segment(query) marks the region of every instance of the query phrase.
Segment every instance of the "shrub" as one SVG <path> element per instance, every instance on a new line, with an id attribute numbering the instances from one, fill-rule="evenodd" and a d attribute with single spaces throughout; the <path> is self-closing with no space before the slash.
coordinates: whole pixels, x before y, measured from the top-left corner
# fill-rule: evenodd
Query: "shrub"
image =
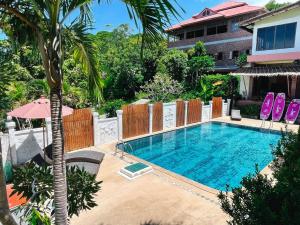
<path id="1" fill-rule="evenodd" d="M 245 116 L 246 117 L 258 117 L 260 113 L 260 106 L 256 104 L 248 104 L 250 105 L 239 106 L 240 112 L 241 110 L 241 115 Z"/>
<path id="2" fill-rule="evenodd" d="M 196 91 L 188 91 L 190 92 L 185 92 L 179 97 L 183 100 L 188 100 L 195 99 L 200 97 L 200 93 Z"/>
<path id="3" fill-rule="evenodd" d="M 29 206 L 31 207 L 29 212 L 32 212 L 34 208 L 40 211 L 40 209 L 53 202 L 54 197 L 53 178 L 52 167 L 39 166 L 34 163 L 29 163 L 24 166 L 14 169 L 13 174 L 13 194 L 19 194 L 20 196 L 30 200 Z M 72 167 L 68 167 L 66 172 L 67 176 L 68 210 L 68 214 L 71 218 L 74 215 L 79 215 L 80 211 L 91 209 L 97 205 L 94 199 L 95 194 L 99 191 L 101 182 L 96 181 L 96 175 L 92 175 L 80 168 L 74 166 Z M 51 217 L 53 215 L 51 211 L 50 213 Z M 51 207 L 53 211 L 55 207 Z"/>
<path id="4" fill-rule="evenodd" d="M 153 80 L 149 82 L 145 82 L 147 83 L 141 88 L 148 94 L 148 97 L 153 101 L 160 101 L 167 102 L 172 100 L 175 98 L 179 97 L 183 90 L 183 88 L 181 84 L 177 81 L 172 79 L 171 77 L 166 74 L 165 74 L 160 73 L 156 74 Z"/>
<path id="5" fill-rule="evenodd" d="M 166 73 L 170 76 L 175 80 L 182 82 L 185 78 L 187 74 L 188 68 L 188 55 L 183 51 L 177 49 L 174 49 L 170 50 L 160 59 L 158 67 L 158 72 L 162 73 Z"/>
<path id="6" fill-rule="evenodd" d="M 108 118 L 116 117 L 117 116 L 116 111 L 122 108 L 122 106 L 126 104 L 126 102 L 125 101 L 121 99 L 117 99 L 117 100 L 110 101 L 105 103 L 102 108 L 102 110 L 106 113 Z"/>
<path id="7" fill-rule="evenodd" d="M 290 133 L 283 133 L 283 137 L 279 142 L 277 146 L 273 151 L 274 155 L 274 161 L 271 168 L 272 168 L 274 179 L 269 178 L 257 172 L 254 176 L 249 175 L 241 181 L 241 187 L 233 189 L 231 194 L 227 191 L 226 193 L 220 192 L 219 197 L 223 211 L 231 217 L 227 224 L 244 225 L 296 225 L 300 224 L 300 138 L 300 128 L 298 134 Z"/>
<path id="8" fill-rule="evenodd" d="M 208 75 L 202 78 L 203 83 L 207 85 L 208 87 L 209 88 L 213 90 L 213 95 L 216 96 L 226 98 L 230 98 L 235 97 L 239 95 L 239 81 L 238 77 L 234 76 L 217 74 L 215 75 Z"/>

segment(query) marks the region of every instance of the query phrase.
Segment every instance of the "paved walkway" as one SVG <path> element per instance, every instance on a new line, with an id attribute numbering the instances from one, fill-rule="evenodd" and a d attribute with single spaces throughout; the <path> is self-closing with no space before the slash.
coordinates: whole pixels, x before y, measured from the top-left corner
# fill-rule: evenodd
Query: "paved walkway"
<path id="1" fill-rule="evenodd" d="M 111 154 L 108 146 L 107 149 L 102 149 L 106 154 L 97 179 L 103 181 L 102 185 L 102 189 L 97 195 L 96 199 L 98 206 L 86 212 L 81 213 L 79 217 L 72 218 L 71 225 L 167 225 L 226 225 L 226 216 L 220 208 L 217 197 L 213 194 L 203 191 L 181 182 L 174 178 L 156 171 L 142 176 L 132 181 L 126 179 L 118 174 L 121 167 L 128 163 Z M 146 223 L 150 221 L 154 223 Z"/>

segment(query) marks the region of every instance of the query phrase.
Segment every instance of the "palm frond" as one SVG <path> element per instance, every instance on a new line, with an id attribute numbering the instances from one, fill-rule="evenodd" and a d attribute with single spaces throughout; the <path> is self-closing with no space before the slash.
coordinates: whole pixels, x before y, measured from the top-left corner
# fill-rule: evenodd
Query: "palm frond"
<path id="1" fill-rule="evenodd" d="M 75 21 L 68 27 L 64 29 L 66 40 L 68 44 L 72 48 L 71 51 L 73 54 L 76 61 L 81 64 L 83 71 L 87 74 L 88 78 L 89 91 L 92 98 L 95 102 L 99 103 L 102 99 L 102 90 L 104 85 L 103 80 L 100 73 L 98 72 L 96 56 L 96 49 L 90 37 L 87 32 L 88 28 L 80 21 Z"/>
<path id="2" fill-rule="evenodd" d="M 143 29 L 143 39 L 144 39 L 143 43 L 147 43 L 146 38 L 150 41 L 156 41 L 160 39 L 162 33 L 166 27 L 170 25 L 170 20 L 172 16 L 178 18 L 180 15 L 177 9 L 171 4 L 169 0 L 122 0 L 126 5 L 128 13 L 130 18 L 134 20 L 138 27 L 138 20 L 140 21 Z M 174 0 L 174 3 L 178 5 L 177 0 Z"/>

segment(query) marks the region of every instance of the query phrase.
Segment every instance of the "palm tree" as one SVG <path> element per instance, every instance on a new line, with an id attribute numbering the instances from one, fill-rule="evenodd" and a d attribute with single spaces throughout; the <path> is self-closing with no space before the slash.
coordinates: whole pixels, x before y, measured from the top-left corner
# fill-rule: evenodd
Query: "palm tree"
<path id="1" fill-rule="evenodd" d="M 64 52 L 66 47 L 70 47 L 76 58 L 82 65 L 83 68 L 89 76 L 89 83 L 92 94 L 98 101 L 101 97 L 102 79 L 96 67 L 92 42 L 87 33 L 92 23 L 91 5 L 94 1 L 88 0 L 0 0 L 0 26 L 8 36 L 20 43 L 25 42 L 29 43 L 38 49 L 40 54 L 50 90 L 52 133 L 54 186 L 55 218 L 55 224 L 68 224 L 67 205 L 67 196 L 64 153 L 62 117 L 62 89 L 63 77 L 62 68 L 64 57 Z M 163 29 L 169 22 L 169 15 L 178 16 L 178 11 L 170 2 L 170 0 L 120 0 L 126 5 L 128 14 L 138 25 L 139 21 L 143 29 L 143 45 L 148 42 L 147 40 L 155 40 Z M 74 12 L 78 14 L 71 24 L 67 25 L 66 20 L 72 14 L 74 17 Z M 98 0 L 99 4 L 104 0 Z M 172 1 L 177 4 L 176 0 Z M 109 4 L 110 0 L 106 0 Z"/>

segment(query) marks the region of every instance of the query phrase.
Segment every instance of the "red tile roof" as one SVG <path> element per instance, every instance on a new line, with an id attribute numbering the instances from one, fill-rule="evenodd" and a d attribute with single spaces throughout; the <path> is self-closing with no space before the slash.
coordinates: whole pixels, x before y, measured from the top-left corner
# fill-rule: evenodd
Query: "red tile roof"
<path id="1" fill-rule="evenodd" d="M 242 2 L 239 2 L 229 1 L 209 9 L 210 8 L 205 8 L 203 11 L 189 19 L 182 22 L 178 24 L 174 25 L 166 31 L 171 31 L 195 24 L 199 24 L 212 20 L 223 18 L 228 18 L 239 15 L 257 11 L 265 9 L 263 7 L 255 6 L 251 6 L 246 3 Z M 210 15 L 206 16 L 201 15 L 206 10 L 210 11 Z"/>
<path id="2" fill-rule="evenodd" d="M 21 205 L 27 203 L 27 202 L 26 198 L 20 198 L 22 197 L 16 194 L 10 197 L 9 197 L 12 192 L 13 192 L 12 185 L 7 185 L 6 188 L 7 192 L 7 196 L 9 204 L 9 208 L 11 209 L 13 208 Z"/>

